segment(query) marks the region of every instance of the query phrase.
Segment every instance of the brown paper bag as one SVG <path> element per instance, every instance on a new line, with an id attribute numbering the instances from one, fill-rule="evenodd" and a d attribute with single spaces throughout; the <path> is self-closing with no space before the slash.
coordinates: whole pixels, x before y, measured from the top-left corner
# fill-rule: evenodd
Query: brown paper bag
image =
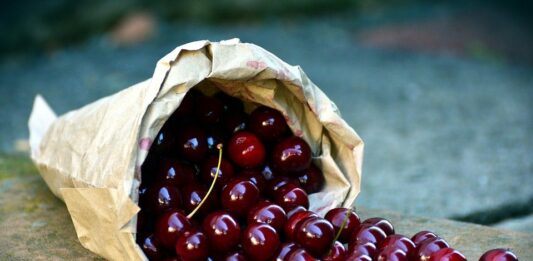
<path id="1" fill-rule="evenodd" d="M 295 134 L 304 138 L 311 146 L 315 163 L 323 170 L 326 181 L 323 191 L 309 196 L 311 209 L 322 215 L 329 209 L 340 205 L 351 206 L 360 189 L 361 170 L 363 154 L 363 142 L 353 129 L 342 119 L 336 106 L 305 74 L 300 67 L 288 65 L 273 54 L 253 44 L 240 43 L 238 39 L 219 42 L 199 41 L 180 46 L 162 58 L 157 64 L 152 78 L 57 118 L 41 96 L 36 97 L 29 123 L 32 158 L 51 191 L 65 202 L 82 246 L 110 260 L 141 260 L 146 258 L 135 242 L 136 221 L 140 169 L 153 139 L 169 116 L 178 106 L 188 90 L 207 79 L 221 90 L 246 102 L 261 104 L 280 110 L 286 117 L 289 125 Z"/>

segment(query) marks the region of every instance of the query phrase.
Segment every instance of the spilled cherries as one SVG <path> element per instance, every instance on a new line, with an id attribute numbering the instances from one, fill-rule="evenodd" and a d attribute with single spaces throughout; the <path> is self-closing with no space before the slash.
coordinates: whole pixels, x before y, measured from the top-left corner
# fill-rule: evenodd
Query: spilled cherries
<path id="1" fill-rule="evenodd" d="M 136 242 L 149 260 L 178 260 L 182 261 L 229 260 L 285 261 L 300 260 L 349 261 L 364 260 L 400 260 L 415 261 L 466 260 L 463 254 L 449 246 L 447 242 L 431 231 L 421 231 L 410 238 L 396 233 L 392 223 L 385 219 L 376 217 L 363 220 L 350 208 L 333 208 L 323 217 L 310 210 L 309 194 L 320 192 L 324 186 L 325 179 L 318 161 L 313 161 L 313 152 L 310 145 L 302 138 L 292 134 L 283 113 L 270 107 L 244 103 L 240 100 L 221 92 L 208 96 L 193 88 L 185 96 L 181 104 L 168 119 L 157 135 L 141 168 L 141 184 L 139 188 L 139 205 L 142 210 L 138 213 Z M 511 251 L 504 249 L 493 249 L 483 255 L 480 261 L 518 260 Z"/>

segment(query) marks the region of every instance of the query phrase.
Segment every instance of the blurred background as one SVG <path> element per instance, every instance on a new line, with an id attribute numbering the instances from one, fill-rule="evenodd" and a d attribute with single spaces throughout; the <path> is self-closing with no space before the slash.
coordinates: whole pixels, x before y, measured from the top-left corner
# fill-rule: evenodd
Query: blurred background
<path id="1" fill-rule="evenodd" d="M 392 210 L 407 214 L 454 219 L 516 230 L 533 232 L 533 77 L 533 32 L 532 7 L 526 0 L 452 1 L 382 0 L 321 0 L 313 1 L 297 0 L 275 1 L 243 0 L 151 1 L 57 0 L 43 1 L 21 0 L 4 3 L 0 15 L 0 154 L 28 154 L 27 121 L 35 94 L 42 94 L 56 112 L 61 114 L 151 77 L 157 60 L 176 47 L 187 42 L 204 39 L 218 41 L 235 37 L 262 46 L 290 64 L 301 65 L 308 75 L 337 104 L 346 120 L 366 142 L 362 189 L 356 207 Z"/>

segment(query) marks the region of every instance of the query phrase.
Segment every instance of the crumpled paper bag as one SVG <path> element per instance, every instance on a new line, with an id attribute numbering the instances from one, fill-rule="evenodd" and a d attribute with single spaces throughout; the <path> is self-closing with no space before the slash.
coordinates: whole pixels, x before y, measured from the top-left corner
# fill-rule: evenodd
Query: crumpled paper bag
<path id="1" fill-rule="evenodd" d="M 328 210 L 339 205 L 351 206 L 360 190 L 361 171 L 363 155 L 363 142 L 353 129 L 342 119 L 336 105 L 310 80 L 299 66 L 292 66 L 258 46 L 234 39 L 220 42 L 198 41 L 180 46 L 159 60 L 152 78 L 137 84 L 76 110 L 67 113 L 58 118 L 41 97 L 36 97 L 33 110 L 29 120 L 31 155 L 43 178 L 53 193 L 65 202 L 82 245 L 93 252 L 111 260 L 142 260 L 146 258 L 135 242 L 136 218 L 141 165 L 146 157 L 153 139 L 169 116 L 178 106 L 188 90 L 207 81 L 221 91 L 250 103 L 262 104 L 280 110 L 285 116 L 291 129 L 309 143 L 313 151 L 313 160 L 324 172 L 326 183 L 323 191 L 310 195 L 311 209 L 322 215 Z"/>

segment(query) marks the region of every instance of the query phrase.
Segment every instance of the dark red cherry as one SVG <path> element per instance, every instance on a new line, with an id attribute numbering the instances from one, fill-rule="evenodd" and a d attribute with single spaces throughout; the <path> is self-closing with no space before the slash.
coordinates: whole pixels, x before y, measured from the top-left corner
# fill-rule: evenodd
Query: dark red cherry
<path id="1" fill-rule="evenodd" d="M 283 243 L 280 247 L 278 252 L 276 255 L 276 261 L 282 261 L 287 260 L 289 252 L 299 247 L 294 243 L 292 242 L 286 242 L 288 243 Z"/>
<path id="2" fill-rule="evenodd" d="M 377 260 L 380 261 L 408 261 L 408 258 L 406 253 L 402 250 L 393 246 L 388 246 L 381 250 L 380 250 L 377 256 Z"/>
<path id="3" fill-rule="evenodd" d="M 287 212 L 287 218 L 289 218 L 293 216 L 294 214 L 306 211 L 308 210 L 304 207 L 302 206 L 298 206 L 294 208 Z"/>
<path id="4" fill-rule="evenodd" d="M 499 248 L 497 249 L 493 249 L 489 250 L 482 255 L 479 260 L 480 261 L 517 261 L 519 260 L 515 254 L 508 249 L 505 249 Z"/>
<path id="5" fill-rule="evenodd" d="M 292 136 L 283 140 L 276 145 L 273 150 L 272 155 L 272 159 L 273 167 L 277 170 L 284 173 L 297 172 L 303 171 L 309 167 L 311 163 L 311 150 L 309 146 L 305 140 L 296 136 Z"/>
<path id="6" fill-rule="evenodd" d="M 210 250 L 221 253 L 225 253 L 233 249 L 240 243 L 241 237 L 241 232 L 239 224 L 236 221 L 228 212 L 224 211 L 216 211 L 209 214 L 204 220 L 202 224 L 203 231 L 208 238 L 209 244 L 211 246 Z"/>
<path id="7" fill-rule="evenodd" d="M 351 253 L 353 254 L 349 254 L 345 260 L 348 261 L 373 261 L 373 260 L 370 256 L 366 255 L 360 255 L 356 253 Z"/>
<path id="8" fill-rule="evenodd" d="M 222 144 L 224 145 L 227 138 L 226 139 L 226 135 L 222 130 L 221 132 L 220 128 L 215 127 L 213 128 L 209 128 L 206 130 L 207 144 L 209 153 L 212 154 L 218 155 L 218 150 L 217 146 L 218 144 Z"/>
<path id="9" fill-rule="evenodd" d="M 337 241 L 336 240 L 334 244 L 333 244 L 322 258 L 323 261 L 341 261 L 345 260 L 346 252 L 346 250 L 344 246 L 341 242 Z"/>
<path id="10" fill-rule="evenodd" d="M 176 211 L 172 211 L 165 213 L 159 217 L 156 223 L 155 230 L 155 235 L 156 239 L 160 242 L 162 246 L 168 249 L 174 249 L 177 239 L 186 231 L 192 228 L 192 225 L 189 220 L 185 215 L 180 212 Z"/>
<path id="11" fill-rule="evenodd" d="M 463 254 L 456 250 L 452 248 L 444 248 L 435 252 L 430 255 L 429 261 L 467 261 L 467 260 Z"/>
<path id="12" fill-rule="evenodd" d="M 271 226 L 266 224 L 249 224 L 243 233 L 242 242 L 243 249 L 246 254 L 253 260 L 263 261 L 270 260 L 277 252 L 278 248 L 280 244 L 280 240 L 278 234 L 275 229 Z"/>
<path id="13" fill-rule="evenodd" d="M 202 125 L 206 127 L 212 127 L 216 125 L 221 122 L 224 111 L 223 103 L 218 99 L 214 97 L 208 96 L 203 96 L 198 98 L 197 99 L 196 114 L 196 118 L 198 122 Z"/>
<path id="14" fill-rule="evenodd" d="M 228 114 L 226 115 L 224 123 L 224 128 L 227 133 L 234 133 L 240 131 L 246 130 L 247 129 L 248 121 L 248 115 L 243 112 L 235 112 L 237 113 Z"/>
<path id="15" fill-rule="evenodd" d="M 198 207 L 198 206 L 205 197 L 208 189 L 204 186 L 199 184 L 193 183 L 182 189 L 183 201 L 183 206 L 187 213 L 189 213 Z M 195 216 L 203 217 L 205 216 L 216 207 L 217 203 L 215 197 L 211 196 L 206 199 L 206 200 L 195 215 Z"/>
<path id="16" fill-rule="evenodd" d="M 366 242 L 370 242 L 376 245 L 380 245 L 380 242 L 384 241 L 387 236 L 384 231 L 380 228 L 376 226 L 366 224 L 362 224 L 356 231 L 352 236 L 350 240 L 350 244 L 353 245 L 361 244 Z"/>
<path id="17" fill-rule="evenodd" d="M 194 166 L 180 161 L 175 159 L 165 159 L 162 163 L 158 178 L 159 181 L 164 181 L 181 188 L 186 186 L 194 181 L 194 177 L 196 176 L 196 170 Z"/>
<path id="18" fill-rule="evenodd" d="M 243 254 L 242 250 L 237 251 L 233 252 L 232 252 L 226 255 L 222 260 L 225 261 L 246 261 L 248 260 L 244 253 Z"/>
<path id="19" fill-rule="evenodd" d="M 151 146 L 150 151 L 150 152 L 154 152 L 160 154 L 160 155 L 165 154 L 171 154 L 176 142 L 176 138 L 174 135 L 173 130 L 168 127 L 164 126 L 160 131 L 155 138 Z"/>
<path id="20" fill-rule="evenodd" d="M 284 176 L 277 176 L 279 177 L 275 177 L 267 182 L 267 188 L 266 193 L 270 198 L 274 198 L 275 196 L 278 192 L 280 188 L 290 183 L 294 184 L 294 186 L 296 182 L 288 177 Z"/>
<path id="21" fill-rule="evenodd" d="M 208 150 L 207 142 L 207 138 L 206 134 L 204 130 L 200 128 L 192 126 L 187 126 L 180 129 L 177 139 L 177 148 L 180 155 L 187 160 L 193 162 L 197 163 L 203 160 L 207 154 Z"/>
<path id="22" fill-rule="evenodd" d="M 162 251 L 160 244 L 157 240 L 153 235 L 151 235 L 141 240 L 141 247 L 145 255 L 151 260 L 160 260 L 163 254 Z"/>
<path id="23" fill-rule="evenodd" d="M 241 217 L 245 217 L 247 212 L 256 204 L 260 196 L 259 190 L 255 184 L 249 180 L 242 178 L 236 178 L 228 183 L 222 190 L 221 195 L 221 201 L 224 208 L 235 217 L 239 218 Z"/>
<path id="24" fill-rule="evenodd" d="M 148 236 L 152 234 L 154 229 L 155 224 L 155 220 L 154 215 L 150 215 L 152 214 L 146 212 L 146 210 L 142 209 L 140 210 L 137 216 L 137 243 L 142 244 L 142 240 L 143 240 Z"/>
<path id="25" fill-rule="evenodd" d="M 291 261 L 318 261 L 318 259 L 317 259 L 310 254 L 309 252 L 304 249 L 300 248 L 297 248 L 292 250 L 287 254 L 287 258 L 284 260 Z"/>
<path id="26" fill-rule="evenodd" d="M 325 180 L 322 171 L 317 167 L 313 164 L 311 164 L 310 167 L 302 172 L 298 173 L 297 178 L 299 182 L 301 187 L 309 194 L 318 192 L 323 188 Z"/>
<path id="27" fill-rule="evenodd" d="M 415 259 L 418 260 L 429 260 L 430 255 L 435 252 L 441 249 L 449 247 L 448 243 L 443 239 L 438 237 L 436 238 L 429 238 L 421 242 L 419 246 L 417 246 L 416 250 Z"/>
<path id="28" fill-rule="evenodd" d="M 338 240 L 343 243 L 348 243 L 350 239 L 350 235 L 354 233 L 354 232 L 359 226 L 361 222 L 357 214 L 353 211 L 347 208 L 333 208 L 325 214 L 325 219 L 332 223 L 335 229 L 335 233 L 339 233 L 338 232 L 343 224 L 347 214 L 349 215 L 343 228 Z"/>
<path id="29" fill-rule="evenodd" d="M 284 232 L 286 239 L 290 241 L 294 241 L 296 237 L 295 237 L 299 227 L 300 226 L 302 221 L 308 218 L 314 217 L 318 217 L 319 216 L 315 213 L 311 211 L 302 211 L 304 212 L 299 212 L 294 214 L 289 218 L 288 219 L 284 227 Z"/>
<path id="30" fill-rule="evenodd" d="M 278 231 L 282 231 L 287 220 L 286 212 L 279 206 L 268 201 L 261 201 L 249 210 L 247 218 L 247 223 L 250 224 L 258 223 L 267 224 L 271 226 Z"/>
<path id="31" fill-rule="evenodd" d="M 158 174 L 160 169 L 162 158 L 161 156 L 155 153 L 148 153 L 148 154 L 146 158 L 141 167 L 141 176 L 142 184 L 145 188 L 146 187 L 150 184 L 151 184 L 158 178 Z"/>
<path id="32" fill-rule="evenodd" d="M 250 129 L 265 142 L 272 142 L 277 140 L 285 135 L 289 129 L 285 120 L 284 116 L 278 111 L 274 109 L 264 106 L 260 106 L 253 111 L 250 116 Z"/>
<path id="33" fill-rule="evenodd" d="M 303 247 L 309 252 L 316 256 L 322 256 L 326 254 L 330 247 L 333 241 L 335 234 L 334 229 L 330 222 L 325 219 L 316 217 L 303 220 L 296 231 L 296 235 L 295 242 Z"/>
<path id="34" fill-rule="evenodd" d="M 275 173 L 273 172 L 271 167 L 268 164 L 264 166 L 261 172 L 265 179 L 268 181 L 272 180 L 275 176 Z"/>
<path id="35" fill-rule="evenodd" d="M 239 174 L 238 176 L 249 179 L 251 181 L 259 188 L 260 192 L 264 192 L 266 190 L 267 186 L 267 182 L 266 180 L 259 170 L 255 169 L 243 169 Z"/>
<path id="36" fill-rule="evenodd" d="M 169 118 L 167 122 L 175 129 L 179 128 L 179 125 L 184 122 L 188 118 L 192 118 L 195 111 L 195 104 L 197 103 L 197 99 L 201 99 L 204 95 L 199 91 L 195 89 L 191 89 L 186 94 L 178 107 Z"/>
<path id="37" fill-rule="evenodd" d="M 201 179 L 203 180 L 205 184 L 211 184 L 217 172 L 218 161 L 219 157 L 217 156 L 211 156 L 203 162 L 200 172 Z M 223 157 L 220 165 L 220 169 L 218 173 L 218 177 L 215 186 L 218 188 L 220 188 L 231 179 L 234 175 L 234 168 L 232 163 L 224 158 Z"/>
<path id="38" fill-rule="evenodd" d="M 386 235 L 391 235 L 395 233 L 394 227 L 393 226 L 391 222 L 386 219 L 379 217 L 372 217 L 374 218 L 369 218 L 362 222 L 361 225 L 371 225 L 376 226 L 380 228 L 384 231 Z"/>
<path id="39" fill-rule="evenodd" d="M 415 250 L 416 246 L 410 239 L 405 236 L 398 234 L 395 234 L 387 236 L 387 238 L 379 244 L 378 249 L 382 249 L 386 247 L 393 246 L 402 250 L 406 253 L 408 257 L 410 257 L 414 255 Z"/>
<path id="40" fill-rule="evenodd" d="M 184 261 L 203 261 L 207 259 L 209 252 L 208 240 L 206 236 L 203 232 L 196 230 L 185 232 L 185 233 L 179 237 L 176 243 L 175 247 L 176 255 Z"/>
<path id="41" fill-rule="evenodd" d="M 228 143 L 228 150 L 229 156 L 234 163 L 243 168 L 253 168 L 261 166 L 265 160 L 265 150 L 264 146 L 259 139 L 254 134 L 245 131 L 241 131 L 234 134 L 230 139 Z"/>
<path id="42" fill-rule="evenodd" d="M 372 258 L 376 257 L 377 253 L 377 249 L 374 243 L 370 242 L 366 241 L 368 242 L 360 243 L 362 244 L 349 245 L 348 254 L 350 256 L 355 256 L 366 255 Z"/>
<path id="43" fill-rule="evenodd" d="M 177 188 L 171 185 L 162 182 L 158 182 L 149 187 L 146 192 L 142 195 L 139 200 L 141 208 L 146 210 L 154 214 L 158 215 L 166 210 L 171 209 L 175 209 L 181 207 L 182 203 L 181 195 Z"/>
<path id="44" fill-rule="evenodd" d="M 416 244 L 414 245 L 419 245 L 420 243 L 421 242 L 429 238 L 437 238 L 438 236 L 434 233 L 430 231 L 421 231 L 417 233 L 410 239 Z"/>
<path id="45" fill-rule="evenodd" d="M 214 96 L 222 102 L 225 114 L 228 114 L 240 112 L 244 111 L 244 106 L 243 102 L 239 99 L 226 94 L 222 92 L 217 92 Z"/>
<path id="46" fill-rule="evenodd" d="M 280 206 L 286 211 L 289 211 L 294 208 L 298 206 L 302 206 L 309 209 L 309 201 L 307 193 L 302 189 L 291 183 L 290 183 L 280 188 L 275 194 L 274 197 L 274 202 Z"/>

